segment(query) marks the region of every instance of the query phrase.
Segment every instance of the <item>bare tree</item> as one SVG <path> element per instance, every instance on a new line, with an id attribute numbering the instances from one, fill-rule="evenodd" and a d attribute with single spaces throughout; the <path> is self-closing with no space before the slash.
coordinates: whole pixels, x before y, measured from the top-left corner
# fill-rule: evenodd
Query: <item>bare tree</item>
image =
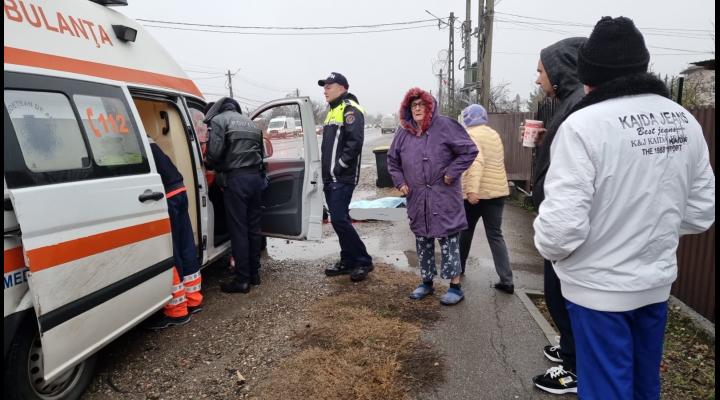
<path id="1" fill-rule="evenodd" d="M 529 95 L 529 97 L 526 103 L 526 107 L 528 111 L 532 112 L 536 112 L 539 104 L 545 100 L 546 96 L 544 92 L 540 86 L 536 86 L 536 87 Z"/>

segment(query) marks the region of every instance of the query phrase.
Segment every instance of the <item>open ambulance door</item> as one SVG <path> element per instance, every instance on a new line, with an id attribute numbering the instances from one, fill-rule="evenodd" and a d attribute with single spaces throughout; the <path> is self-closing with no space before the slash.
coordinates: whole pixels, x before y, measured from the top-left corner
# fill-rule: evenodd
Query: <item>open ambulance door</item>
<path id="1" fill-rule="evenodd" d="M 270 183 L 268 188 L 263 193 L 262 233 L 267 236 L 301 240 L 320 240 L 322 235 L 322 183 L 320 171 L 320 157 L 311 102 L 308 97 L 275 100 L 262 105 L 249 116 L 263 132 L 264 141 L 271 143 L 266 148 L 265 166 Z M 297 135 L 269 138 L 268 129 L 274 129 L 273 124 L 281 119 L 270 120 L 277 117 L 294 118 L 302 129 Z"/>
<path id="2" fill-rule="evenodd" d="M 106 83 L 5 72 L 5 107 L 4 133 L 5 175 L 13 208 L 22 233 L 22 243 L 32 301 L 38 324 L 42 353 L 37 365 L 45 381 L 60 379 L 82 361 L 161 307 L 171 298 L 173 266 L 171 232 L 162 182 L 154 167 L 147 141 L 141 133 L 138 115 L 126 88 Z"/>

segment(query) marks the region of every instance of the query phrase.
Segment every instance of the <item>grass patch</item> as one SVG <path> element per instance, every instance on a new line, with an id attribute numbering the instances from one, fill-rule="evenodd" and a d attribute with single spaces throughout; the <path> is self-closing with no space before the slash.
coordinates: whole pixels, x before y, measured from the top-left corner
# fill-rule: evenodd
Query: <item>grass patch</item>
<path id="1" fill-rule="evenodd" d="M 667 400 L 715 400 L 715 354 L 714 341 L 703 330 L 699 328 L 675 306 L 669 306 L 668 321 L 665 332 L 664 351 L 660 368 L 662 384 L 661 391 L 661 398 Z M 529 296 L 540 312 L 557 332 L 557 328 L 553 322 L 546 305 L 543 296 Z"/>
<path id="2" fill-rule="evenodd" d="M 258 398 L 309 399 L 407 400 L 413 398 L 413 394 L 431 387 L 444 380 L 442 359 L 434 350 L 421 340 L 421 328 L 439 319 L 439 305 L 435 302 L 414 302 L 406 298 L 418 279 L 414 274 L 397 271 L 388 266 L 376 265 L 376 269 L 364 283 L 354 284 L 343 278 L 337 280 L 335 293 L 311 306 L 310 320 L 296 330 L 293 339 L 299 350 L 284 360 L 268 379 L 261 383 L 258 389 Z"/>

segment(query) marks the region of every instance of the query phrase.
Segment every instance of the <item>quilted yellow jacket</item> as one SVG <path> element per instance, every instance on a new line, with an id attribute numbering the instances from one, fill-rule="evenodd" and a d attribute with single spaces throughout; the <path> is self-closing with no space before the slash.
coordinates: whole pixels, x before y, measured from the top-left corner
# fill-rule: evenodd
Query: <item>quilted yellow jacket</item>
<path id="1" fill-rule="evenodd" d="M 481 199 L 492 199 L 502 197 L 509 195 L 509 190 L 504 162 L 504 150 L 502 141 L 498 133 L 487 125 L 478 125 L 467 128 L 469 135 L 478 148 L 479 152 L 475 161 L 466 172 L 462 175 L 462 183 L 463 197 L 466 198 L 468 193 L 477 193 Z"/>

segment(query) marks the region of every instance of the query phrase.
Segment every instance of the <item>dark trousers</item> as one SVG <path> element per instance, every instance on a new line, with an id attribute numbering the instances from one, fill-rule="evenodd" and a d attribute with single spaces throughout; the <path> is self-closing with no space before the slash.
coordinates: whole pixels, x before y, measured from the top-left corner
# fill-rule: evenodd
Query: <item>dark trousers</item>
<path id="1" fill-rule="evenodd" d="M 460 239 L 460 252 L 462 273 L 464 272 L 472 241 L 475 229 L 480 218 L 482 218 L 485 231 L 492 255 L 496 271 L 500 279 L 500 282 L 507 285 L 513 284 L 513 276 L 509 261 L 508 251 L 503 237 L 501 228 L 502 222 L 502 216 L 504 205 L 504 198 L 481 200 L 476 205 L 472 205 L 466 200 L 464 204 L 468 225 L 468 229 L 461 232 Z"/>
<path id="2" fill-rule="evenodd" d="M 262 242 L 261 227 L 261 197 L 265 184 L 265 179 L 261 173 L 247 173 L 235 175 L 227 179 L 227 185 L 224 189 L 223 193 L 227 216 L 233 256 L 235 261 L 236 280 L 241 283 L 249 281 L 250 277 L 259 273 Z"/>
<path id="3" fill-rule="evenodd" d="M 660 368 L 662 358 L 664 333 L 667 320 L 667 302 L 651 304 L 637 309 L 624 312 L 606 312 L 589 309 L 568 301 L 567 306 L 575 332 L 575 338 L 578 350 L 578 397 L 585 400 L 659 400 L 661 387 Z"/>
<path id="4" fill-rule="evenodd" d="M 181 192 L 167 199 L 169 217 L 171 226 L 173 249 L 173 256 L 180 280 L 184 277 L 198 272 L 200 268 L 192 230 L 191 221 L 188 212 L 188 198 L 186 192 Z"/>
<path id="5" fill-rule="evenodd" d="M 349 215 L 349 206 L 355 186 L 351 184 L 343 183 L 329 183 L 324 185 L 324 191 L 332 225 L 339 239 L 339 243 L 341 248 L 340 258 L 345 264 L 353 267 L 360 266 L 367 266 L 372 264 L 372 260 L 366 249 L 364 244 L 352 225 Z"/>
<path id="6" fill-rule="evenodd" d="M 546 304 L 553 320 L 559 331 L 560 335 L 561 357 L 563 361 L 563 366 L 565 370 L 576 372 L 576 361 L 575 342 L 569 314 L 567 308 L 566 301 L 561 292 L 561 283 L 550 261 L 544 260 L 544 291 Z"/>

